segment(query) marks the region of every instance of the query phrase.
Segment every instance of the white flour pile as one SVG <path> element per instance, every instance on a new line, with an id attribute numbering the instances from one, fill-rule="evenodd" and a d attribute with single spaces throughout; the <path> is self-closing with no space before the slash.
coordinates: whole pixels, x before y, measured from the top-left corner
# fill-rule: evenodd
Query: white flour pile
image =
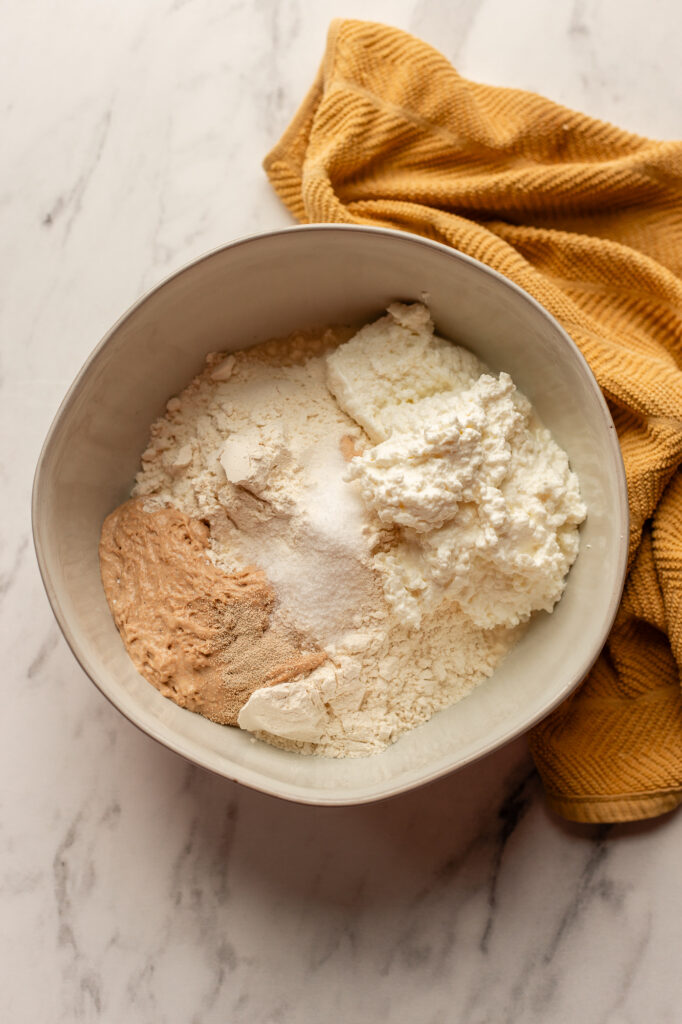
<path id="1" fill-rule="evenodd" d="M 210 525 L 210 557 L 228 573 L 252 564 L 263 570 L 277 593 L 274 617 L 291 624 L 327 654 L 327 659 L 307 675 L 253 692 L 239 714 L 238 725 L 279 746 L 330 756 L 370 755 L 467 693 L 494 670 L 533 611 L 553 609 L 578 550 L 578 526 L 586 514 L 566 458 L 507 375 L 491 376 L 472 354 L 436 337 L 425 306 L 393 304 L 385 317 L 354 334 L 346 330 L 302 334 L 226 358 L 210 356 L 205 372 L 168 404 L 166 415 L 155 423 L 134 492 Z"/>

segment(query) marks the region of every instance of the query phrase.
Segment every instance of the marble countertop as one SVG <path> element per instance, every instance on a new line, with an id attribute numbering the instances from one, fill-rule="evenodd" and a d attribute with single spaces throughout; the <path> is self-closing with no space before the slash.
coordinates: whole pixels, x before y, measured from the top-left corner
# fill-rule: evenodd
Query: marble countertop
<path id="1" fill-rule="evenodd" d="M 196 769 L 138 732 L 104 700 L 81 672 L 57 629 L 39 579 L 30 534 L 29 501 L 34 465 L 47 428 L 71 379 L 106 329 L 140 294 L 190 259 L 237 236 L 290 223 L 259 166 L 309 86 L 322 54 L 327 25 L 335 14 L 392 22 L 435 44 L 469 77 L 538 91 L 640 133 L 671 138 L 682 135 L 681 6 L 678 0 L 449 0 L 316 0 L 159 0 L 110 2 L 5 0 L 1 43 L 0 301 L 3 531 L 0 558 L 3 659 L 1 850 L 0 1006 L 5 1021 L 224 1022 L 231 1024 L 305 1024 L 328 1021 L 440 1024 L 676 1022 L 682 1013 L 682 917 L 677 906 L 682 816 L 632 826 L 589 828 L 568 825 L 548 814 L 523 740 L 425 789 L 380 804 L 342 810 L 295 806 L 245 790 Z"/>

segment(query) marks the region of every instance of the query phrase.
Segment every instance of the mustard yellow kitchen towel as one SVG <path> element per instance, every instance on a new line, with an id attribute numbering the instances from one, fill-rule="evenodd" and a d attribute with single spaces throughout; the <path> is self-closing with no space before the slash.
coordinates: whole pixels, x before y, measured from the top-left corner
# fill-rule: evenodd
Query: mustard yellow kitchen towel
<path id="1" fill-rule="evenodd" d="M 582 822 L 615 822 L 655 816 L 673 809 L 682 799 L 682 420 L 682 142 L 658 142 L 635 136 L 526 92 L 477 84 L 463 79 L 441 54 L 407 33 L 379 24 L 341 20 L 333 21 L 319 75 L 283 138 L 265 160 L 266 173 L 283 201 L 300 221 L 372 224 L 406 230 L 446 243 L 488 264 L 524 288 L 557 317 L 583 351 L 607 399 L 617 427 L 627 473 L 631 518 L 629 573 L 621 606 L 608 642 L 596 666 L 576 694 L 533 730 L 529 742 L 551 806 L 565 817 Z"/>
<path id="2" fill-rule="evenodd" d="M 454 247 L 505 274 L 548 308 L 582 349 L 606 397 L 619 435 L 628 478 L 631 518 L 629 575 L 621 608 L 600 659 L 579 691 L 530 733 L 530 749 L 540 770 L 551 807 L 576 821 L 626 821 L 666 813 L 682 802 L 682 392 L 682 142 L 654 142 L 566 109 L 536 94 L 466 82 L 440 53 L 406 33 L 373 23 L 338 20 L 332 24 L 322 68 L 289 129 L 265 160 L 265 170 L 279 195 L 299 221 L 373 224 L 411 231 Z"/>

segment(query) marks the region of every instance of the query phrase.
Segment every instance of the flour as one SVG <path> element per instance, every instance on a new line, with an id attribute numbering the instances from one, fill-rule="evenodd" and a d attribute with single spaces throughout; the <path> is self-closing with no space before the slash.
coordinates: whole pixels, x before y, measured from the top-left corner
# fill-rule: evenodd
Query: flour
<path id="1" fill-rule="evenodd" d="M 418 632 L 389 615 L 379 628 L 357 631 L 329 651 L 329 660 L 302 679 L 255 691 L 238 715 L 239 725 L 278 746 L 304 753 L 331 756 L 364 756 L 378 752 L 405 732 L 427 721 L 436 712 L 462 699 L 492 672 L 520 635 L 518 630 L 503 628 L 484 630 L 471 623 L 456 606 L 445 605 L 437 615 L 425 616 Z"/>
<path id="2" fill-rule="evenodd" d="M 210 524 L 212 559 L 228 573 L 249 564 L 263 569 L 277 592 L 277 614 L 324 646 L 371 616 L 382 603 L 380 581 L 370 556 L 382 526 L 367 519 L 360 496 L 342 480 L 346 464 L 341 451 L 342 437 L 361 438 L 362 431 L 338 406 L 326 387 L 323 351 L 345 339 L 352 332 L 342 329 L 292 337 L 286 343 L 226 357 L 212 356 L 206 368 L 181 395 L 171 400 L 165 417 L 155 423 L 133 494 L 175 507 Z"/>
<path id="3" fill-rule="evenodd" d="M 262 569 L 276 592 L 274 619 L 300 632 L 328 655 L 314 670 L 281 684 L 256 688 L 238 714 L 239 725 L 274 744 L 305 753 L 350 757 L 373 753 L 465 695 L 490 674 L 518 638 L 520 626 L 536 608 L 552 609 L 578 548 L 577 524 L 585 517 L 576 482 L 565 457 L 506 374 L 494 378 L 473 354 L 435 336 L 428 309 L 395 303 L 384 318 L 355 332 L 343 329 L 304 333 L 245 352 L 211 356 L 203 373 L 167 405 L 166 415 L 154 424 L 134 493 L 152 506 L 169 505 L 210 525 L 210 559 L 228 573 L 252 566 Z"/>

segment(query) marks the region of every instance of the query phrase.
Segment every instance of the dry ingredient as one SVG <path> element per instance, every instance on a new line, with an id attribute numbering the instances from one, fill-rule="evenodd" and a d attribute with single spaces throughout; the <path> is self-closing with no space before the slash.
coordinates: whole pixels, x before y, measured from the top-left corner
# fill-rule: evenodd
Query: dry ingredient
<path id="1" fill-rule="evenodd" d="M 506 374 L 493 376 L 472 353 L 435 336 L 429 312 L 422 304 L 392 304 L 386 316 L 355 333 L 345 328 L 306 332 L 227 356 L 210 355 L 205 371 L 167 405 L 166 415 L 154 424 L 133 494 L 135 537 L 116 536 L 116 572 L 112 572 L 111 527 L 102 532 L 102 560 L 105 589 L 121 632 L 140 672 L 172 699 L 219 721 L 234 721 L 269 742 L 305 753 L 348 756 L 373 753 L 466 694 L 494 670 L 534 610 L 553 608 L 578 549 L 578 526 L 586 514 L 569 462 Z M 192 604 L 193 575 L 181 567 L 190 549 L 161 555 L 156 515 L 181 515 L 185 535 L 203 531 L 192 549 L 201 600 Z M 186 588 L 176 589 L 172 621 L 152 606 L 172 583 L 162 577 L 172 561 Z M 154 563 L 156 596 L 138 606 L 136 572 L 144 577 L 148 558 Z M 183 604 L 210 609 L 210 630 L 196 612 L 189 629 L 180 610 Z M 232 637 L 236 630 L 249 657 L 240 670 Z M 236 580 L 249 580 L 247 602 L 234 600 Z M 124 602 L 118 580 L 128 580 L 129 596 Z M 174 656 L 157 656 L 165 640 Z M 143 539 L 147 529 L 158 535 L 153 544 Z"/>
<path id="2" fill-rule="evenodd" d="M 222 724 L 236 725 L 238 713 L 252 692 L 261 686 L 284 682 L 312 670 L 324 661 L 327 655 L 309 646 L 295 630 L 270 623 L 275 594 L 262 571 L 249 566 L 230 575 L 217 568 L 206 556 L 209 532 L 205 524 L 171 507 L 144 511 L 141 499 L 131 499 L 105 519 L 100 546 L 101 574 L 117 627 L 138 670 L 165 695 L 181 705 Z"/>

